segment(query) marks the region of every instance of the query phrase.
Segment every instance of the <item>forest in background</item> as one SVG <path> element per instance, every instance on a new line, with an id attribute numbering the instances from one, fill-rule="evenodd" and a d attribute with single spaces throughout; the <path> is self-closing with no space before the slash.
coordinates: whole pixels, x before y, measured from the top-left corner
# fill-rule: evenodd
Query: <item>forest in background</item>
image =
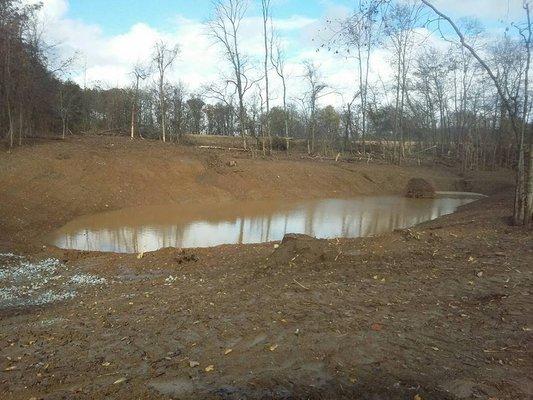
<path id="1" fill-rule="evenodd" d="M 524 1 L 523 20 L 512 23 L 499 38 L 487 34 L 475 20 L 453 21 L 427 1 L 360 0 L 352 15 L 337 21 L 329 21 L 324 37 L 317 40 L 317 51 L 328 51 L 341 62 L 348 58 L 356 60 L 353 92 L 337 106 L 324 104 L 323 99 L 337 90 L 327 85 L 319 65 L 309 60 L 302 64 L 301 90 L 295 91 L 288 80 L 286 68 L 287 56 L 271 22 L 274 11 L 270 0 L 261 0 L 264 41 L 264 60 L 252 60 L 240 47 L 240 22 L 248 13 L 247 0 L 214 0 L 212 19 L 206 23 L 206 32 L 219 47 L 227 69 L 216 82 L 206 82 L 201 91 L 189 92 L 185 82 L 172 82 L 166 76 L 180 54 L 179 46 L 161 41 L 154 45 L 153 58 L 131 66 L 131 87 L 84 87 L 66 78 L 72 60 L 62 60 L 55 56 L 57 45 L 45 43 L 37 16 L 39 5 L 30 5 L 18 0 L 0 0 L 0 123 L 6 147 L 10 149 L 36 137 L 64 137 L 74 134 L 116 134 L 178 142 L 186 134 L 242 136 L 244 148 L 255 148 L 267 152 L 286 149 L 288 138 L 305 140 L 308 154 L 335 155 L 342 152 L 363 155 L 370 152 L 393 163 L 401 163 L 421 155 L 460 164 L 463 170 L 509 167 L 517 170 L 514 223 L 530 225 L 533 217 L 533 144 L 530 117 L 531 104 L 529 83 L 531 28 L 528 1 Z M 395 75 L 377 84 L 369 79 L 372 70 L 371 53 L 378 48 L 388 49 Z M 446 49 L 420 37 L 420 28 L 431 29 L 449 40 Z M 284 89 L 275 102 L 271 87 L 275 79 Z"/>

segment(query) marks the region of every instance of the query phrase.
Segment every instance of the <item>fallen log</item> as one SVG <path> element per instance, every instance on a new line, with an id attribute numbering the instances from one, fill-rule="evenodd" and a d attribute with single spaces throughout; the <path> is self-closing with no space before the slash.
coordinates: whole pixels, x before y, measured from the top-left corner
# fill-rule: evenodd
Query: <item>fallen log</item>
<path id="1" fill-rule="evenodd" d="M 209 145 L 199 145 L 201 146 L 197 146 L 197 148 L 204 149 L 226 150 L 233 151 L 231 150 L 238 151 L 242 151 L 244 152 L 249 151 L 243 148 L 225 147 Z"/>

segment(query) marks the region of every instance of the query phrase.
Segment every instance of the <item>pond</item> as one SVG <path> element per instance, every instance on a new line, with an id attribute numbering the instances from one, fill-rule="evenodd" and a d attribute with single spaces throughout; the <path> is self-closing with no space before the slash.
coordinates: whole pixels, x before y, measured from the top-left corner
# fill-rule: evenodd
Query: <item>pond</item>
<path id="1" fill-rule="evenodd" d="M 484 197 L 480 194 L 456 192 L 439 192 L 436 199 L 410 199 L 399 196 L 363 196 L 346 199 L 324 199 L 286 202 L 272 201 L 229 202 L 210 206 L 172 204 L 165 206 L 153 206 L 123 209 L 77 218 L 50 235 L 50 243 L 60 248 L 93 251 L 129 253 L 147 252 L 166 247 L 186 248 L 209 247 L 225 244 L 257 243 L 281 240 L 286 233 L 301 233 L 321 238 L 351 238 L 373 235 L 411 226 L 454 212 L 458 207 Z"/>

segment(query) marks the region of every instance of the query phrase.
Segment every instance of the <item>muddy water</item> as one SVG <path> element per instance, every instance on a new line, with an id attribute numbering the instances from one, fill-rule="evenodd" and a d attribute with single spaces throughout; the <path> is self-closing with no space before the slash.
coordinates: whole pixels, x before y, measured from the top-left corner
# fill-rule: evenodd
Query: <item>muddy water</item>
<path id="1" fill-rule="evenodd" d="M 293 202 L 237 202 L 211 206 L 174 205 L 125 209 L 78 218 L 52 234 L 49 242 L 59 248 L 111 252 L 133 253 L 151 251 L 166 247 L 188 248 L 197 247 L 209 247 L 224 244 L 256 243 L 280 240 L 287 233 L 302 233 L 321 238 L 353 237 L 367 236 L 407 227 L 454 212 L 459 206 L 479 199 L 480 195 L 465 193 L 440 192 L 437 199 L 409 199 L 398 196 L 364 196 L 348 199 L 328 199 Z"/>

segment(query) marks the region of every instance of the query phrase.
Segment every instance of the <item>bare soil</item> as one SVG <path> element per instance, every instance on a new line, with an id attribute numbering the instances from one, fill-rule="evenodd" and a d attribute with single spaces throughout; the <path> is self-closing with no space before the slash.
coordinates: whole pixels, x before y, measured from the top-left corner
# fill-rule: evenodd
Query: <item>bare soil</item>
<path id="1" fill-rule="evenodd" d="M 451 168 L 408 167 L 301 159 L 298 155 L 251 159 L 249 155 L 113 138 L 76 138 L 61 142 L 45 142 L 0 156 L 0 250 L 22 256 L 0 255 L 0 298 L 15 298 L 6 289 L 20 278 L 17 271 L 32 270 L 24 278 L 39 299 L 52 296 L 53 302 L 30 300 L 0 309 L 0 393 L 7 399 L 343 399 L 455 399 L 459 398 L 528 399 L 533 397 L 532 313 L 533 251 L 531 231 L 509 226 L 512 175 L 506 170 L 461 176 Z M 424 177 L 438 190 L 471 190 L 493 195 L 461 208 L 459 212 L 416 227 L 370 238 L 343 240 L 319 240 L 298 236 L 277 244 L 219 246 L 207 249 L 166 249 L 141 255 L 90 253 L 60 250 L 45 245 L 44 235 L 76 216 L 134 205 L 200 202 L 213 205 L 238 199 L 291 199 L 317 197 L 344 197 L 356 194 L 403 193 L 409 178 Z"/>
<path id="2" fill-rule="evenodd" d="M 412 198 L 435 198 L 435 188 L 429 182 L 422 178 L 413 178 L 409 180 L 407 185 L 406 196 Z"/>

